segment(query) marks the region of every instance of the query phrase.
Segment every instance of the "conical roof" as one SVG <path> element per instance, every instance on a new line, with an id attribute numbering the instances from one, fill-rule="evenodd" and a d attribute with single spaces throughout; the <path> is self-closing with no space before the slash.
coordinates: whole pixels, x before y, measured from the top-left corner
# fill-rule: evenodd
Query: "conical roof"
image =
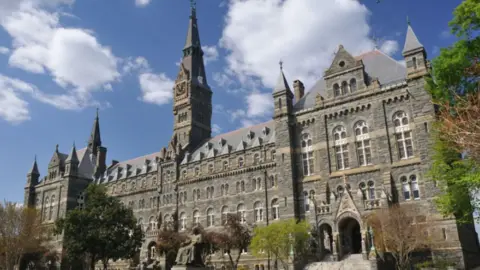
<path id="1" fill-rule="evenodd" d="M 423 46 L 419 41 L 412 28 L 410 24 L 408 24 L 407 32 L 404 47 L 402 53 L 405 53 L 419 48 L 423 48 Z"/>

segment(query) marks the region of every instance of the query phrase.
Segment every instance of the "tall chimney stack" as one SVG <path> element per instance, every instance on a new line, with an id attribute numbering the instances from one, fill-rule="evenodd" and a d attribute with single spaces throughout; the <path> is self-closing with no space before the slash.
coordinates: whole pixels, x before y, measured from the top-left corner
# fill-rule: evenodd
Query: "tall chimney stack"
<path id="1" fill-rule="evenodd" d="M 293 85 L 294 89 L 294 93 L 296 101 L 297 102 L 304 96 L 305 90 L 304 84 L 299 80 L 295 80 Z"/>

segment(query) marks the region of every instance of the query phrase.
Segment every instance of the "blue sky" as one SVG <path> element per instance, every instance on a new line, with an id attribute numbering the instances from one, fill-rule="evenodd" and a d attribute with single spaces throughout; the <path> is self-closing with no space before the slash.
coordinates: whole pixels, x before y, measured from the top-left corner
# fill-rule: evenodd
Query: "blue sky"
<path id="1" fill-rule="evenodd" d="M 176 74 L 186 34 L 189 12 L 189 0 L 7 0 L 0 4 L 0 198 L 22 202 L 26 175 L 36 154 L 42 175 L 46 174 L 46 168 L 57 143 L 61 151 L 68 153 L 74 141 L 78 148 L 84 147 L 92 127 L 96 107 L 100 107 L 100 121 L 103 144 L 108 148 L 108 159 L 124 160 L 158 151 L 168 142 L 172 133 L 172 118 L 171 87 Z M 353 54 L 359 54 L 376 46 L 400 61 L 408 16 L 417 35 L 427 50 L 430 58 L 438 55 L 438 48 L 447 46 L 455 40 L 448 32 L 448 22 L 460 0 L 384 0 L 378 5 L 375 0 L 261 0 L 198 0 L 199 29 L 207 60 L 207 76 L 214 93 L 213 99 L 214 107 L 213 123 L 215 132 L 224 132 L 265 120 L 271 117 L 270 90 L 278 75 L 278 61 L 283 59 L 287 80 L 301 79 L 308 89 L 321 75 L 340 43 Z"/>

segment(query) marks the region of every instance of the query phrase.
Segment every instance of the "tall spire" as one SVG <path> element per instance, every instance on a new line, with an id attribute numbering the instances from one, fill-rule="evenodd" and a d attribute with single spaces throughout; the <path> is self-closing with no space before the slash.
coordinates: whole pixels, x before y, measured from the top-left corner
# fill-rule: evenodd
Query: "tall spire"
<path id="1" fill-rule="evenodd" d="M 29 174 L 34 175 L 40 175 L 38 168 L 36 155 L 35 154 L 34 162 L 32 167 L 30 171 L 29 170 Z"/>
<path id="2" fill-rule="evenodd" d="M 93 155 L 97 153 L 97 148 L 102 145 L 101 144 L 100 128 L 99 121 L 99 116 L 98 107 L 97 109 L 96 116 L 88 144 L 88 148 L 92 151 Z"/>
<path id="3" fill-rule="evenodd" d="M 421 48 L 423 48 L 423 46 L 419 41 L 412 28 L 409 20 L 408 19 L 408 24 L 406 38 L 404 47 L 402 53 L 404 53 L 415 50 Z"/>
<path id="4" fill-rule="evenodd" d="M 199 32 L 197 20 L 197 15 L 196 0 L 190 0 L 191 4 L 191 12 L 188 29 L 185 45 L 183 49 L 183 58 L 182 63 L 184 67 L 189 71 L 191 80 L 199 83 L 202 85 L 207 86 L 207 82 L 203 58 L 204 53 L 201 47 L 200 37 Z"/>

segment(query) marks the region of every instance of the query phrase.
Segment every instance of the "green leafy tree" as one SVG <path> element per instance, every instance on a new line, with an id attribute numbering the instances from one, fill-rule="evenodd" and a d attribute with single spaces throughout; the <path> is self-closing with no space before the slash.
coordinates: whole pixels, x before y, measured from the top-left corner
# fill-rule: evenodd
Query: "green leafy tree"
<path id="1" fill-rule="evenodd" d="M 132 210 L 127 208 L 116 198 L 107 195 L 106 190 L 104 186 L 91 184 L 86 190 L 86 202 L 83 209 L 76 209 L 68 212 L 65 218 L 59 219 L 56 223 L 56 233 L 64 233 L 64 245 L 67 257 L 72 260 L 79 259 L 79 255 L 90 259 L 90 268 L 95 270 L 95 265 L 100 259 L 107 270 L 108 260 L 129 259 L 133 258 L 140 248 L 143 241 L 144 235 L 133 214 Z"/>
<path id="2" fill-rule="evenodd" d="M 275 261 L 279 261 L 282 265 L 284 269 L 288 269 L 291 259 L 299 259 L 307 253 L 309 239 L 310 225 L 305 221 L 298 222 L 294 219 L 290 219 L 272 223 L 267 226 L 256 227 L 254 230 L 254 236 L 250 244 L 250 248 L 254 256 L 259 257 L 265 257 L 266 254 L 271 254 Z"/>
<path id="3" fill-rule="evenodd" d="M 431 178 L 438 183 L 443 192 L 436 198 L 437 207 L 444 216 L 455 216 L 462 222 L 472 222 L 472 212 L 479 207 L 477 202 L 471 202 L 470 192 L 480 187 L 480 175 L 478 171 L 478 163 L 480 159 L 480 95 L 479 91 L 480 66 L 479 62 L 480 52 L 480 39 L 478 30 L 480 29 L 480 5 L 478 0 L 464 0 L 453 12 L 454 17 L 449 24 L 452 32 L 458 39 L 451 47 L 442 49 L 439 56 L 432 63 L 432 77 L 427 79 L 427 88 L 431 93 L 438 110 L 438 121 L 435 126 L 435 153 L 433 157 L 433 165 L 430 172 Z M 467 153 L 466 158 L 462 158 L 460 153 Z"/>

